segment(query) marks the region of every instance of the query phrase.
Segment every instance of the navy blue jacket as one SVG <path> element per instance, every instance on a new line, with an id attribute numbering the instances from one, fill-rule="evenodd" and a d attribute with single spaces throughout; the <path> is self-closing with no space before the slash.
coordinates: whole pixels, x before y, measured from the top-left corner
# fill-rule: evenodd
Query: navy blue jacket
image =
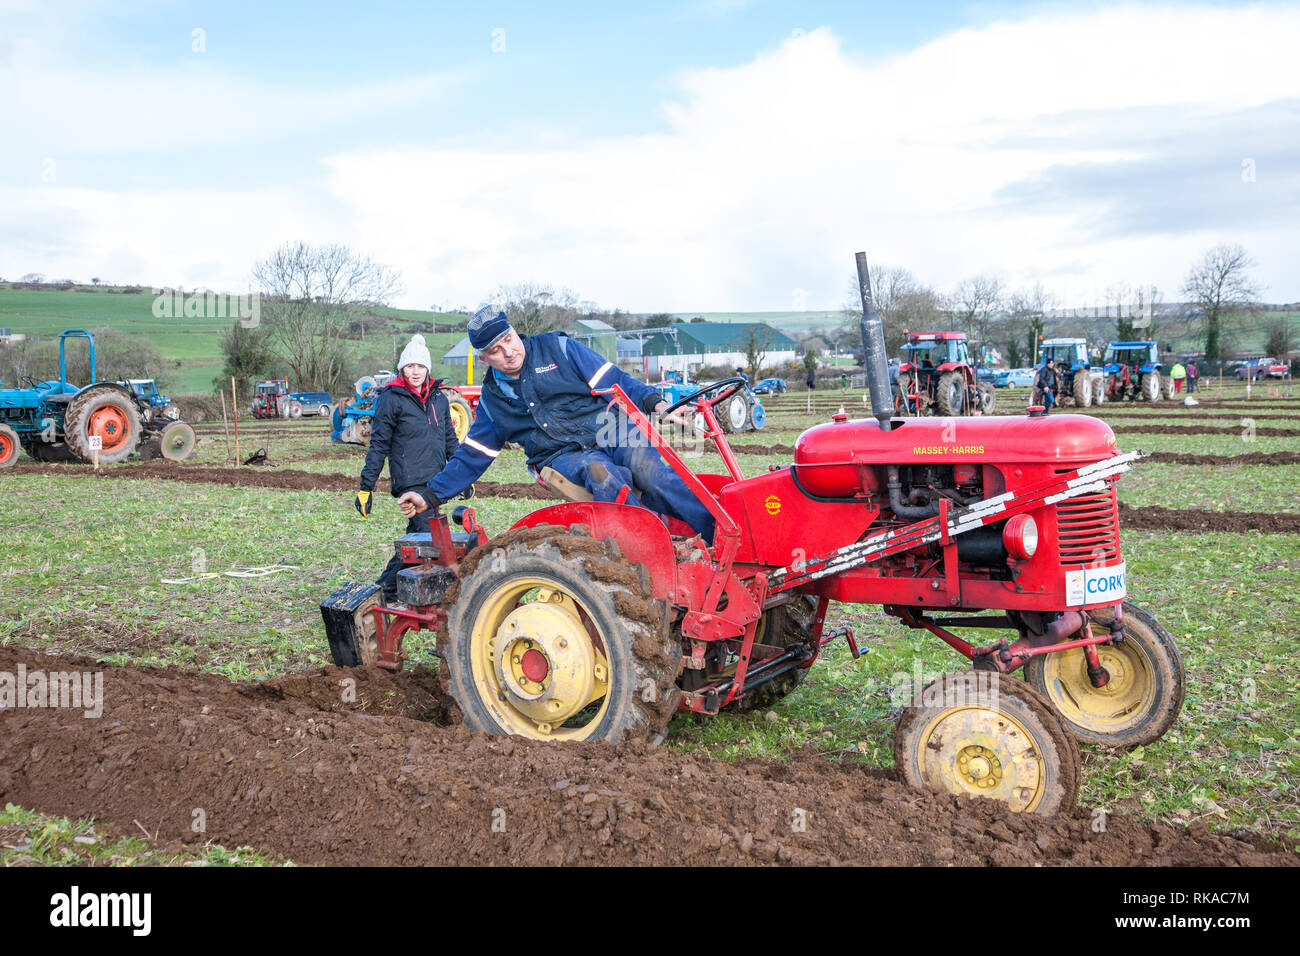
<path id="1" fill-rule="evenodd" d="M 649 415 L 663 398 L 659 391 L 625 373 L 598 353 L 558 332 L 520 337 L 525 347 L 525 360 L 518 379 L 511 379 L 491 369 L 486 374 L 475 419 L 465 440 L 441 472 L 427 485 L 439 499 L 446 502 L 469 487 L 488 467 L 508 441 L 523 445 L 530 468 L 537 471 L 565 452 L 591 449 L 608 437 L 617 440 L 604 413 L 609 402 L 608 396 L 592 396 L 592 391 L 617 384 L 640 409 Z"/>
<path id="2" fill-rule="evenodd" d="M 388 459 L 392 495 L 396 497 L 406 490 L 423 486 L 440 472 L 459 447 L 447 399 L 441 390 L 442 380 L 434 380 L 424 404 L 409 388 L 393 383 L 382 388 L 378 392 L 370 442 L 360 480 L 360 490 L 372 491 L 383 467 L 384 459 Z"/>

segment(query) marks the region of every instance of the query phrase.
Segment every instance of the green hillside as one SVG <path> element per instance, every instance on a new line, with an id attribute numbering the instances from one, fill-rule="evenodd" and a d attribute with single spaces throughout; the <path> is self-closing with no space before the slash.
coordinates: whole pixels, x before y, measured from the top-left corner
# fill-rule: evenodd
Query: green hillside
<path id="1" fill-rule="evenodd" d="M 178 394 L 208 393 L 223 364 L 219 342 L 220 333 L 231 324 L 231 318 L 157 318 L 153 313 L 154 295 L 148 290 L 142 293 L 121 293 L 92 289 L 16 289 L 0 284 L 0 326 L 31 337 L 53 338 L 67 328 L 111 328 L 146 340 L 163 356 L 164 369 L 139 369 L 139 377 L 167 376 L 171 390 Z M 371 313 L 390 320 L 381 330 L 370 332 L 356 342 L 356 355 L 370 357 L 378 367 L 391 367 L 415 328 L 425 336 L 435 361 L 461 339 L 464 333 L 432 332 L 433 324 L 464 323 L 465 316 L 379 307 Z M 466 370 L 437 365 L 433 374 L 461 382 Z"/>

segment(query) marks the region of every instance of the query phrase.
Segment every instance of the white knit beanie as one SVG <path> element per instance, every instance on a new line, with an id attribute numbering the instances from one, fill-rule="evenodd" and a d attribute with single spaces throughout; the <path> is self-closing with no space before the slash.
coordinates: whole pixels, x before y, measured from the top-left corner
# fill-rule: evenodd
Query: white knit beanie
<path id="1" fill-rule="evenodd" d="M 422 365 L 427 371 L 431 371 L 432 367 L 430 353 L 426 345 L 424 337 L 416 333 L 405 347 L 400 356 L 398 367 L 399 371 L 403 370 L 407 365 L 414 364 Z"/>

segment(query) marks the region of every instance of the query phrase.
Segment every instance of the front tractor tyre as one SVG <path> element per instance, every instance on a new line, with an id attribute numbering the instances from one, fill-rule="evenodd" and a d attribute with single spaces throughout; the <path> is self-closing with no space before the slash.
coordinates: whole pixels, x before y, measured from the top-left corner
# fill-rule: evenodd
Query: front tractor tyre
<path id="1" fill-rule="evenodd" d="M 1086 657 L 1081 647 L 1031 658 L 1025 669 L 1026 680 L 1055 706 L 1068 730 L 1078 741 L 1118 748 L 1150 743 L 1163 736 L 1179 715 L 1184 697 L 1184 667 L 1175 639 L 1151 615 L 1135 605 L 1123 603 L 1124 642 L 1097 645 L 1098 658 L 1110 677 L 1100 689 L 1093 686 L 1088 674 Z M 1114 618 L 1113 608 L 1090 612 L 1090 627 L 1094 635 L 1107 633 Z"/>
<path id="2" fill-rule="evenodd" d="M 538 538 L 539 529 L 517 529 L 487 544 L 467 564 L 458 592 L 448 594 L 446 627 L 437 640 L 447 687 L 470 729 L 547 740 L 604 740 L 616 743 L 630 736 L 660 742 L 681 698 L 676 682 L 682 666 L 680 645 L 670 635 L 668 605 L 654 597 L 645 567 L 629 563 L 612 537 L 600 542 L 585 534 L 547 528 L 555 533 Z"/>
<path id="3" fill-rule="evenodd" d="M 75 456 L 86 462 L 92 461 L 91 436 L 98 436 L 101 440 L 98 458 L 100 463 L 114 464 L 126 461 L 136 450 L 141 441 L 142 427 L 140 416 L 134 400 L 118 388 L 111 386 L 98 386 L 85 389 L 74 396 L 68 404 L 64 422 L 65 439 L 68 447 Z"/>
<path id="4" fill-rule="evenodd" d="M 1107 399 L 1107 385 L 1105 377 L 1096 377 L 1092 379 L 1092 399 L 1093 405 L 1099 406 L 1105 403 Z"/>
<path id="5" fill-rule="evenodd" d="M 21 442 L 16 431 L 10 426 L 6 424 L 0 424 L 0 468 L 11 467 L 18 459 L 22 452 Z"/>
<path id="6" fill-rule="evenodd" d="M 1080 759 L 1077 746 L 1048 702 L 1022 680 L 985 670 L 945 674 L 920 690 L 899 718 L 894 737 L 894 763 L 902 778 L 913 787 L 999 800 L 1013 811 L 1047 814 L 1072 810 L 1080 785 Z"/>
<path id="7" fill-rule="evenodd" d="M 984 415 L 993 414 L 996 406 L 996 392 L 991 384 L 986 382 L 977 384 L 977 392 L 980 402 L 979 404 L 980 410 Z"/>
<path id="8" fill-rule="evenodd" d="M 965 379 L 957 372 L 947 372 L 940 376 L 937 384 L 936 395 L 936 410 L 938 415 L 945 417 L 961 416 L 964 412 L 965 398 Z"/>

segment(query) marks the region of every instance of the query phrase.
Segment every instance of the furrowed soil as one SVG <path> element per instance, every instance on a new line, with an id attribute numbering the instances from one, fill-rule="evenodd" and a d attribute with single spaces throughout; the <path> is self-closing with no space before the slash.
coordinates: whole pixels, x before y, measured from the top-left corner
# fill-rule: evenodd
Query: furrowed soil
<path id="1" fill-rule="evenodd" d="M 1199 822 L 1188 827 L 1144 823 L 1120 813 L 1109 814 L 1101 833 L 1087 810 L 1046 818 L 1011 814 L 988 802 L 914 791 L 883 771 L 843 768 L 807 750 L 783 762 L 724 763 L 644 745 L 550 744 L 479 734 L 447 722 L 449 710 L 427 669 L 395 674 L 332 667 L 256 684 L 235 684 L 213 675 L 170 669 L 107 667 L 85 658 L 49 657 L 19 647 L 0 647 L 0 671 L 103 670 L 103 716 L 89 719 L 71 708 L 0 711 L 0 799 L 45 812 L 96 821 L 125 833 L 145 828 L 161 842 L 205 840 L 255 847 L 302 864 L 632 864 L 1133 865 L 1297 865 L 1296 847 L 1251 834 L 1211 834 Z M 206 833 L 190 832 L 195 808 L 206 814 Z M 344 702 L 341 687 L 355 680 L 355 703 Z"/>

